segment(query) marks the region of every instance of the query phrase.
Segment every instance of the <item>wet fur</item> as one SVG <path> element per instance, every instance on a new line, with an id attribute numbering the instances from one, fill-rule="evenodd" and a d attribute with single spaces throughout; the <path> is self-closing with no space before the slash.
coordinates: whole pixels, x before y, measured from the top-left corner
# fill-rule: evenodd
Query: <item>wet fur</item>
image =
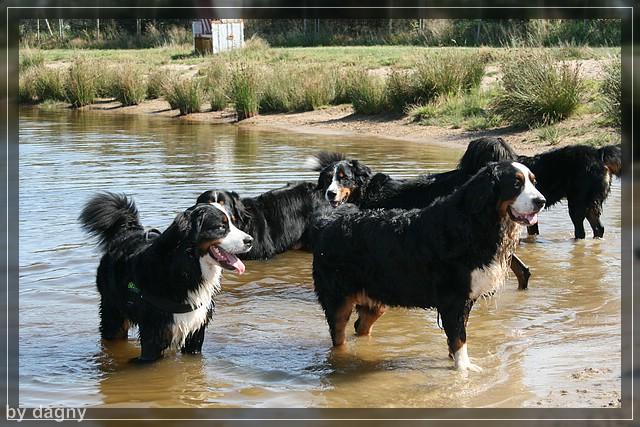
<path id="1" fill-rule="evenodd" d="M 161 357 L 164 350 L 170 347 L 175 347 L 187 353 L 200 353 L 204 338 L 204 332 L 213 312 L 213 296 L 219 289 L 221 267 L 215 264 L 210 271 L 202 272 L 202 259 L 199 247 L 201 236 L 210 230 L 203 227 L 203 216 L 216 217 L 225 216 L 219 209 L 208 206 L 190 209 L 178 215 L 170 226 L 161 234 L 149 234 L 150 241 L 141 223 L 134 202 L 125 196 L 111 193 L 100 193 L 88 201 L 79 217 L 82 227 L 90 234 L 98 238 L 100 249 L 103 254 L 97 272 L 96 282 L 100 297 L 100 330 L 102 338 L 107 340 L 127 338 L 128 327 L 135 324 L 139 325 L 139 333 L 142 349 L 138 361 L 150 362 Z M 194 295 L 200 295 L 196 299 L 204 304 L 196 311 L 175 316 L 140 298 L 133 297 L 128 289 L 129 282 L 133 282 L 142 293 L 172 301 L 178 304 L 194 302 Z M 190 316 L 198 316 L 195 321 Z"/>
<path id="2" fill-rule="evenodd" d="M 355 205 L 347 204 L 319 217 L 314 225 L 314 250 L 313 273 L 315 292 L 327 318 L 333 345 L 344 344 L 344 328 L 354 305 L 359 304 L 360 322 L 372 323 L 366 316 L 375 316 L 381 305 L 415 308 L 435 308 L 439 311 L 448 340 L 450 353 L 454 354 L 466 343 L 466 320 L 475 298 L 495 289 L 494 284 L 471 299 L 472 275 L 494 265 L 496 260 L 500 265 L 496 280 L 504 277 L 505 270 L 502 258 L 508 258 L 517 241 L 519 226 L 506 218 L 499 208 L 500 204 L 517 197 L 513 182 L 516 172 L 510 163 L 499 163 L 484 168 L 452 194 L 437 200 L 426 208 L 409 210 L 390 209 L 359 210 Z"/>
<path id="3" fill-rule="evenodd" d="M 311 244 L 309 237 L 309 231 L 312 215 L 317 210 L 329 206 L 323 197 L 322 192 L 318 191 L 315 184 L 306 182 L 291 183 L 284 187 L 266 192 L 256 197 L 241 198 L 236 192 L 221 190 L 212 190 L 202 193 L 197 200 L 198 203 L 208 203 L 221 200 L 232 217 L 236 226 L 254 238 L 252 249 L 247 253 L 238 255 L 242 259 L 269 259 L 278 254 L 291 249 L 309 249 Z"/>
<path id="4" fill-rule="evenodd" d="M 604 237 L 604 227 L 600 220 L 603 204 L 609 194 L 613 176 L 620 176 L 622 169 L 622 154 L 620 145 L 612 145 L 599 148 L 582 145 L 572 145 L 548 151 L 534 156 L 517 156 L 518 161 L 526 165 L 537 177 L 538 187 L 547 200 L 547 207 L 552 206 L 563 199 L 567 199 L 569 214 L 574 226 L 574 238 L 579 239 L 585 238 L 584 221 L 586 217 L 591 226 L 594 237 Z M 539 234 L 537 225 L 529 228 L 529 234 Z"/>

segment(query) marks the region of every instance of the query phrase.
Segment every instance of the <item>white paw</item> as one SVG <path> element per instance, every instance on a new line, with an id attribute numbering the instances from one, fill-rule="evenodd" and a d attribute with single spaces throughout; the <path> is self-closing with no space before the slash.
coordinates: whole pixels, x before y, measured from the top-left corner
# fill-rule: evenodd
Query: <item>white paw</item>
<path id="1" fill-rule="evenodd" d="M 459 350 L 455 352 L 454 356 L 455 368 L 459 371 L 466 371 L 481 372 L 482 368 L 470 362 L 467 352 L 467 347 L 465 343 Z"/>
<path id="2" fill-rule="evenodd" d="M 459 371 L 465 371 L 482 372 L 482 368 L 479 366 L 475 364 L 469 362 L 463 364 L 461 363 L 456 365 L 456 369 Z"/>

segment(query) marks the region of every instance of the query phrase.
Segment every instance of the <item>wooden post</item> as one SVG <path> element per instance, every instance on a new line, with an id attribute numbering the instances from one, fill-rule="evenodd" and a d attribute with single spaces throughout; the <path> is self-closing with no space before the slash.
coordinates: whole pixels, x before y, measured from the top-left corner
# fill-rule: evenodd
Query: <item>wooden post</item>
<path id="1" fill-rule="evenodd" d="M 46 24 L 51 37 L 53 37 L 53 33 L 50 25 L 48 19 L 45 19 L 45 22 Z"/>
<path id="2" fill-rule="evenodd" d="M 141 35 L 141 21 L 140 19 L 136 19 L 136 32 L 138 37 L 142 36 Z"/>
<path id="3" fill-rule="evenodd" d="M 319 34 L 320 26 L 320 21 L 318 17 L 315 21 L 315 32 L 317 36 Z"/>
<path id="4" fill-rule="evenodd" d="M 480 39 L 480 34 L 482 21 L 480 18 L 477 23 L 476 40 L 476 45 L 479 45 Z"/>
<path id="5" fill-rule="evenodd" d="M 303 33 L 305 33 L 306 35 L 307 29 L 307 20 L 305 17 L 303 20 Z"/>
<path id="6" fill-rule="evenodd" d="M 394 20 L 390 19 L 389 18 L 388 27 L 388 32 L 391 34 L 392 33 L 393 25 L 392 21 Z"/>
<path id="7" fill-rule="evenodd" d="M 99 18 L 95 21 L 97 21 L 96 25 L 97 31 L 97 39 L 101 38 L 100 37 L 100 20 Z"/>
<path id="8" fill-rule="evenodd" d="M 37 19 L 37 39 L 39 43 L 40 40 L 40 28 L 39 19 Z"/>
<path id="9" fill-rule="evenodd" d="M 59 34 L 61 40 L 63 37 L 63 19 L 59 19 Z"/>

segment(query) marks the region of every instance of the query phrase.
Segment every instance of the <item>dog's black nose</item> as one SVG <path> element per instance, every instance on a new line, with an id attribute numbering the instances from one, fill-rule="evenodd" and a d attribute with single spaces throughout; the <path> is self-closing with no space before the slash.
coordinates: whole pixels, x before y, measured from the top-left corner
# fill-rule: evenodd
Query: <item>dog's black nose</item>
<path id="1" fill-rule="evenodd" d="M 537 197 L 533 199 L 533 203 L 535 207 L 539 210 L 543 208 L 545 206 L 546 200 L 544 197 Z"/>
<path id="2" fill-rule="evenodd" d="M 335 192 L 331 191 L 327 191 L 326 194 L 327 199 L 329 199 L 331 201 L 335 200 L 336 194 Z"/>
<path id="3" fill-rule="evenodd" d="M 246 236 L 243 240 L 244 245 L 247 246 L 251 246 L 253 241 L 253 238 L 250 236 Z"/>

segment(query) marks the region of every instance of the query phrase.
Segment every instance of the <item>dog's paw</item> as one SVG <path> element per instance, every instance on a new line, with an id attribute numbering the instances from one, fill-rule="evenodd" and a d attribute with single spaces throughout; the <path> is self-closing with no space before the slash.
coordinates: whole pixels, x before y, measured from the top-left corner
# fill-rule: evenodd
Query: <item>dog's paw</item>
<path id="1" fill-rule="evenodd" d="M 459 371 L 467 371 L 480 372 L 483 370 L 477 365 L 471 363 L 467 353 L 467 348 L 465 343 L 459 350 L 454 353 L 455 369 Z"/>
<path id="2" fill-rule="evenodd" d="M 456 365 L 456 370 L 463 372 L 469 371 L 476 372 L 482 372 L 482 368 L 479 366 L 470 362 L 469 362 L 465 364 L 460 364 Z"/>

